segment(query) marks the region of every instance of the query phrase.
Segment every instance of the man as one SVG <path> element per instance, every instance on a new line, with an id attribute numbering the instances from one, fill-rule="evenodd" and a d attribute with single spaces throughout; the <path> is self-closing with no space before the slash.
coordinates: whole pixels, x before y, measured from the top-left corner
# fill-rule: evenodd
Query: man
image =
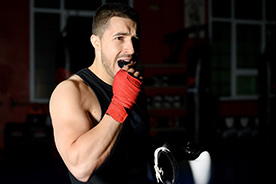
<path id="1" fill-rule="evenodd" d="M 142 78 L 139 73 L 135 68 L 137 57 L 139 38 L 139 21 L 136 11 L 125 4 L 113 4 L 106 4 L 99 8 L 96 13 L 93 20 L 92 35 L 90 39 L 95 51 L 95 56 L 93 64 L 89 67 L 82 70 L 68 79 L 62 82 L 57 86 L 52 95 L 50 101 L 50 113 L 53 125 L 55 142 L 59 153 L 68 169 L 72 183 L 139 183 L 147 183 L 147 171 L 146 167 L 147 163 L 149 146 L 149 126 L 145 100 L 142 88 Z"/>

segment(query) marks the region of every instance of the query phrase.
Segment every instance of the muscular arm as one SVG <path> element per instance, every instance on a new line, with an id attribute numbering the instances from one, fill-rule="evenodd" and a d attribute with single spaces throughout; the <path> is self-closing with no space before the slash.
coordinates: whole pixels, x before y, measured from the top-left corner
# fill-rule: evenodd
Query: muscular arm
<path id="1" fill-rule="evenodd" d="M 74 176 L 79 180 L 84 182 L 88 180 L 91 175 L 105 160 L 108 156 L 115 142 L 122 127 L 122 124 L 115 121 L 112 117 L 105 115 L 99 123 L 92 128 L 93 123 L 89 117 L 89 113 L 87 109 L 84 109 L 86 101 L 75 83 L 69 80 L 60 84 L 53 93 L 50 102 L 50 110 L 54 131 L 55 142 L 58 150 L 67 167 Z M 95 110 L 93 105 L 98 103 L 95 96 L 91 96 L 89 100 L 92 106 L 92 117 Z"/>

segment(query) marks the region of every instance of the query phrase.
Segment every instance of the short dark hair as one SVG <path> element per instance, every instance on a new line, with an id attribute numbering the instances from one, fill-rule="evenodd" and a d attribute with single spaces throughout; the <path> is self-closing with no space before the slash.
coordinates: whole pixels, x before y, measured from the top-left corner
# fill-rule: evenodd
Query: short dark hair
<path id="1" fill-rule="evenodd" d="M 108 3 L 103 5 L 97 9 L 94 17 L 93 18 L 92 30 L 92 34 L 96 35 L 100 37 L 101 37 L 105 30 L 108 24 L 109 19 L 116 16 L 119 17 L 124 18 L 128 18 L 136 22 L 137 26 L 137 33 L 139 36 L 139 29 L 140 25 L 138 13 L 132 8 L 126 4 L 120 3 Z"/>

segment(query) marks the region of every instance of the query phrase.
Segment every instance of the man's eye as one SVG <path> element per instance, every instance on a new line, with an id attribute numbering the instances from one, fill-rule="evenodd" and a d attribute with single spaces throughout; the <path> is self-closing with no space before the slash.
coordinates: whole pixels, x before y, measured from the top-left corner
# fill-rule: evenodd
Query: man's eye
<path id="1" fill-rule="evenodd" d="M 122 37 L 117 37 L 114 39 L 118 40 L 122 40 L 124 38 Z"/>

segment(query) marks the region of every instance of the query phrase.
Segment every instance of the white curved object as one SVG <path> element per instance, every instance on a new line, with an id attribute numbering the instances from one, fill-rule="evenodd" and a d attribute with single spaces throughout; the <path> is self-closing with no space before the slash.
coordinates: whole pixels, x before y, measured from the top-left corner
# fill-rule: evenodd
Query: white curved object
<path id="1" fill-rule="evenodd" d="M 192 172 L 195 184 L 207 184 L 210 182 L 211 176 L 211 158 L 210 154 L 206 151 L 203 151 L 198 158 L 194 160 L 190 160 L 189 162 Z"/>

